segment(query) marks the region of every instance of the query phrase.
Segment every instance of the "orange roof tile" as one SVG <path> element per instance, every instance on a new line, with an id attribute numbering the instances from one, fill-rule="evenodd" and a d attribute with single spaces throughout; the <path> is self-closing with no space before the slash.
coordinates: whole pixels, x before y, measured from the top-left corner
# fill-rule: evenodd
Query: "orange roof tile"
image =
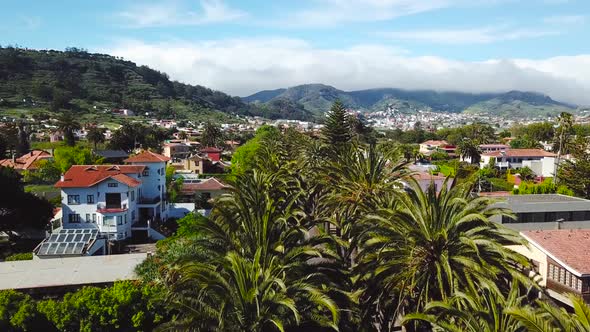
<path id="1" fill-rule="evenodd" d="M 204 191 L 209 191 L 222 190 L 231 187 L 221 182 L 215 178 L 210 178 L 198 183 L 191 183 L 183 184 L 181 191 L 185 192 Z"/>
<path id="2" fill-rule="evenodd" d="M 487 153 L 483 153 L 482 156 L 498 157 L 502 156 L 511 157 L 555 157 L 556 154 L 540 149 L 509 149 L 504 151 L 495 151 Z"/>
<path id="3" fill-rule="evenodd" d="M 166 162 L 170 160 L 170 158 L 160 154 L 149 151 L 146 150 L 136 155 L 124 160 L 124 162 L 128 163 L 155 162 Z"/>
<path id="4" fill-rule="evenodd" d="M 0 160 L 0 166 L 9 167 L 17 169 L 26 170 L 32 170 L 36 169 L 35 162 L 39 160 L 48 159 L 52 157 L 50 153 L 42 150 L 33 150 L 29 152 L 12 161 L 12 159 L 8 159 Z"/>
<path id="5" fill-rule="evenodd" d="M 583 275 L 590 274 L 590 230 L 584 229 L 576 229 L 568 230 L 562 229 L 560 230 L 526 231 L 520 232 L 524 237 L 546 254 L 554 260 L 577 273 Z"/>
<path id="6" fill-rule="evenodd" d="M 55 187 L 60 188 L 90 187 L 99 183 L 107 179 L 112 178 L 122 183 L 135 187 L 141 182 L 124 174 L 140 174 L 145 168 L 145 166 L 137 165 L 73 165 L 64 175 L 64 179 L 59 181 L 55 185 Z"/>

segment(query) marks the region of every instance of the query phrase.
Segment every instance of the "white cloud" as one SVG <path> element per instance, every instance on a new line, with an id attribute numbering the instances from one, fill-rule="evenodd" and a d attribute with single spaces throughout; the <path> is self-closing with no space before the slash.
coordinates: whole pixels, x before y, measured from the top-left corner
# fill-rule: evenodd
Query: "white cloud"
<path id="1" fill-rule="evenodd" d="M 512 28 L 503 24 L 502 26 L 464 29 L 441 29 L 419 30 L 396 31 L 381 33 L 384 36 L 396 40 L 404 40 L 443 44 L 485 44 L 503 41 L 507 41 L 542 37 L 561 34 L 559 30 L 521 28 Z"/>
<path id="2" fill-rule="evenodd" d="M 517 90 L 535 91 L 545 93 L 557 99 L 582 104 L 590 104 L 590 55 L 556 57 L 542 60 L 514 59 L 477 62 L 458 61 L 434 56 L 412 56 L 398 49 L 381 45 L 359 45 L 345 49 L 326 49 L 316 48 L 302 40 L 277 38 L 273 39 L 248 39 L 194 42 L 181 42 L 150 44 L 139 41 L 122 41 L 116 46 L 108 49 L 96 50 L 125 58 L 168 73 L 173 79 L 194 84 L 200 84 L 236 95 L 247 95 L 261 90 L 292 86 L 307 83 L 326 83 L 345 90 L 364 89 L 382 87 L 394 87 L 410 89 L 431 89 L 449 91 L 483 92 Z"/>
<path id="3" fill-rule="evenodd" d="M 515 0 L 317 0 L 311 1 L 312 5 L 294 11 L 279 17 L 270 23 L 284 27 L 327 27 L 336 26 L 340 24 L 365 22 L 384 21 L 404 16 L 412 15 L 436 10 L 454 7 L 469 7 L 490 5 Z"/>
<path id="4" fill-rule="evenodd" d="M 136 4 L 129 8 L 116 14 L 117 22 L 124 26 L 142 28 L 142 27 L 163 26 L 192 25 L 198 25 L 227 22 L 236 20 L 246 16 L 245 12 L 228 6 L 223 0 L 200 0 L 200 7 L 198 11 L 194 11 L 177 1 L 170 0 L 165 2 Z"/>

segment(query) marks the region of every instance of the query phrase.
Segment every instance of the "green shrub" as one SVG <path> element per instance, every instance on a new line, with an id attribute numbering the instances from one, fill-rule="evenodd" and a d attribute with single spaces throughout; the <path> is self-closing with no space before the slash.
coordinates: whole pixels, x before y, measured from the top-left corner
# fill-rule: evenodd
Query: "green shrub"
<path id="1" fill-rule="evenodd" d="M 33 253 L 31 252 L 29 253 L 19 253 L 11 255 L 7 257 L 6 257 L 5 261 L 13 261 L 32 260 L 33 258 Z"/>

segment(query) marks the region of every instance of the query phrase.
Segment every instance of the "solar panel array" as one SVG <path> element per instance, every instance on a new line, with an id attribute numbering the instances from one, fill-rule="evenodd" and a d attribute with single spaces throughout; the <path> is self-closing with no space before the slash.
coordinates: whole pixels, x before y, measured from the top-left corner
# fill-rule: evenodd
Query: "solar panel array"
<path id="1" fill-rule="evenodd" d="M 38 256 L 65 255 L 82 255 L 86 246 L 98 236 L 98 229 L 61 229 L 59 233 L 52 234 L 41 244 L 37 253 Z"/>

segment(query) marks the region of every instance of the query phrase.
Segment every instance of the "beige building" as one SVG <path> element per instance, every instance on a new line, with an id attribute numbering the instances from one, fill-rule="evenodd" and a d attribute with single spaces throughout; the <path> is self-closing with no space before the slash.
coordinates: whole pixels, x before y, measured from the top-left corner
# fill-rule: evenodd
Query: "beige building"
<path id="1" fill-rule="evenodd" d="M 510 246 L 511 249 L 529 258 L 533 264 L 541 286 L 545 288 L 549 296 L 563 304 L 572 306 L 566 295 L 572 293 L 581 296 L 586 302 L 590 304 L 590 230 L 571 229 L 567 230 L 524 231 L 519 233 L 529 242 L 529 246 Z"/>

